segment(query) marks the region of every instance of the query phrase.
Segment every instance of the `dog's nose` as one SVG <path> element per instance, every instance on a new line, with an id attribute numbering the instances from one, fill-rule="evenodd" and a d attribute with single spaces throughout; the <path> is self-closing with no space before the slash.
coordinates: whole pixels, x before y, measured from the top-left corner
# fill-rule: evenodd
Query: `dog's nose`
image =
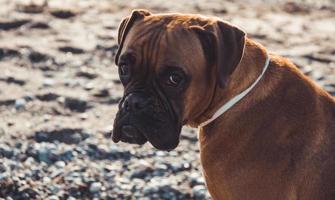
<path id="1" fill-rule="evenodd" d="M 128 111 L 137 111 L 141 110 L 145 107 L 147 106 L 148 102 L 148 98 L 143 95 L 139 94 L 131 93 L 133 94 L 129 94 L 125 99 L 122 105 L 123 108 Z"/>

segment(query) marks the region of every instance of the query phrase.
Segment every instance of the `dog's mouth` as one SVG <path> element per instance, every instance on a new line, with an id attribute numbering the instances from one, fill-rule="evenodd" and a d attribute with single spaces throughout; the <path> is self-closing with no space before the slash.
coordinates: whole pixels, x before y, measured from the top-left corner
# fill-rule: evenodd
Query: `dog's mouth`
<path id="1" fill-rule="evenodd" d="M 113 142 L 117 143 L 120 141 L 127 143 L 133 144 L 137 144 L 142 145 L 146 143 L 148 141 L 144 134 L 139 131 L 135 126 L 129 124 L 125 124 L 120 127 L 121 128 L 115 129 L 113 130 L 112 137 Z"/>
<path id="2" fill-rule="evenodd" d="M 177 147 L 181 130 L 182 124 L 179 123 L 178 114 L 164 94 L 157 88 L 153 90 L 130 92 L 126 93 L 119 105 L 119 110 L 114 121 L 114 126 L 112 136 L 113 142 L 118 142 L 120 141 L 133 144 L 138 144 L 142 145 L 148 141 L 156 148 L 160 150 L 165 150 L 169 151 Z M 127 110 L 127 103 L 133 103 L 136 101 L 144 104 L 140 104 L 129 108 Z M 151 91 L 149 95 L 147 91 Z"/>
<path id="3" fill-rule="evenodd" d="M 162 150 L 169 151 L 177 147 L 179 143 L 179 137 L 181 129 L 181 125 L 174 120 L 170 115 L 165 112 L 155 112 L 149 108 L 137 113 L 127 112 L 121 108 L 118 112 L 115 119 L 114 124 L 112 135 L 112 140 L 116 143 L 121 141 L 126 143 L 142 145 L 149 141 L 156 149 Z"/>

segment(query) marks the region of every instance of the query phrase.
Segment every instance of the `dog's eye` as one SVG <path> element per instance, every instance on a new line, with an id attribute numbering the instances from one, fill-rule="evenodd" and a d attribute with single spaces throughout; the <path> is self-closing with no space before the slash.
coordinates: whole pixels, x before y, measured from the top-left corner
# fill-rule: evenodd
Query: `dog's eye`
<path id="1" fill-rule="evenodd" d="M 182 82 L 183 78 L 182 76 L 176 73 L 171 73 L 173 74 L 170 74 L 167 81 L 167 85 L 172 86 L 177 86 Z"/>
<path id="2" fill-rule="evenodd" d="M 120 76 L 127 76 L 129 73 L 129 69 L 128 65 L 124 64 L 121 64 L 119 67 L 119 72 Z"/>

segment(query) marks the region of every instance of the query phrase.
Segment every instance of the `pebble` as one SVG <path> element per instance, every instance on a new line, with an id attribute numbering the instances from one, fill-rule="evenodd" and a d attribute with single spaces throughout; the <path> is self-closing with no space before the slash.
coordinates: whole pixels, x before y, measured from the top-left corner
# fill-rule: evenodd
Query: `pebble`
<path id="1" fill-rule="evenodd" d="M 17 110 L 24 109 L 27 102 L 25 99 L 16 99 L 15 102 L 15 107 Z"/>
<path id="2" fill-rule="evenodd" d="M 44 79 L 43 84 L 44 87 L 50 87 L 54 85 L 55 83 L 56 82 L 52 79 Z"/>
<path id="3" fill-rule="evenodd" d="M 10 174 L 6 172 L 4 173 L 0 173 L 0 181 L 2 181 L 8 179 L 10 176 Z"/>
<path id="4" fill-rule="evenodd" d="M 324 79 L 324 75 L 321 71 L 317 70 L 313 70 L 315 71 L 312 71 L 311 75 L 313 79 L 319 81 L 323 79 Z"/>
<path id="5" fill-rule="evenodd" d="M 50 149 L 47 147 L 43 147 L 37 150 L 37 155 L 38 161 L 47 163 L 51 163 L 50 157 L 51 153 L 51 149 Z"/>
<path id="6" fill-rule="evenodd" d="M 191 188 L 192 187 L 198 185 L 205 185 L 205 181 L 201 174 L 197 173 L 191 173 L 189 176 L 189 180 Z"/>
<path id="7" fill-rule="evenodd" d="M 12 148 L 5 144 L 1 144 L 0 142 L 0 156 L 3 157 L 1 156 L 9 158 L 13 156 L 14 154 L 13 148 Z"/>
<path id="8" fill-rule="evenodd" d="M 207 190 L 205 186 L 201 185 L 197 185 L 193 187 L 192 190 L 193 195 L 195 200 L 201 200 L 206 199 Z"/>
<path id="9" fill-rule="evenodd" d="M 89 108 L 88 103 L 84 100 L 70 97 L 66 97 L 64 102 L 64 106 L 68 108 L 73 111 L 80 112 L 84 112 Z"/>
<path id="10" fill-rule="evenodd" d="M 100 191 L 102 187 L 102 184 L 99 182 L 93 182 L 90 186 L 89 191 L 92 193 L 96 193 Z"/>
<path id="11" fill-rule="evenodd" d="M 53 195 L 49 197 L 48 200 L 59 200 L 59 198 L 55 195 Z"/>
<path id="12" fill-rule="evenodd" d="M 50 185 L 48 185 L 48 188 L 51 193 L 55 195 L 60 191 L 60 187 L 54 184 Z"/>

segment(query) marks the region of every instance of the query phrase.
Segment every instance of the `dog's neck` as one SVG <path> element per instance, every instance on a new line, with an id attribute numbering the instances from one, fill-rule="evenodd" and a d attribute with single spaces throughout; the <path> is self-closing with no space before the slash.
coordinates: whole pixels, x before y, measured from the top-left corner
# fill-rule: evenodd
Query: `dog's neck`
<path id="1" fill-rule="evenodd" d="M 254 83 L 258 77 L 259 78 L 265 66 L 267 58 L 267 53 L 264 47 L 259 44 L 252 41 L 248 39 L 246 39 L 245 53 L 244 54 L 240 64 L 231 76 L 227 85 L 225 88 L 215 87 L 214 95 L 212 98 L 210 106 L 207 109 L 198 119 L 196 124 L 199 125 L 203 122 L 205 122 L 211 118 L 220 108 L 237 95 L 244 91 Z M 242 98 L 247 98 L 248 95 Z M 264 59 L 258 59 L 262 57 Z"/>

